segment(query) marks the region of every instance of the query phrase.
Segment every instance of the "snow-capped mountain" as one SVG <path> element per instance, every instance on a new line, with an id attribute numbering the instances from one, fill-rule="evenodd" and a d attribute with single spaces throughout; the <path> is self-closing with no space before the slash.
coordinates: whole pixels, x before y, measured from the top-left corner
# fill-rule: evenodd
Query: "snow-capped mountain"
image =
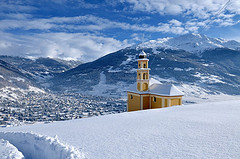
<path id="1" fill-rule="evenodd" d="M 77 66 L 81 62 L 77 61 L 67 61 L 59 59 L 44 58 L 30 59 L 22 57 L 17 57 L 0 55 L 0 92 L 1 98 L 5 98 L 9 99 L 14 100 L 20 95 L 27 92 L 44 92 L 44 88 L 42 87 L 46 82 L 46 81 L 57 73 L 63 72 Z"/>
<path id="2" fill-rule="evenodd" d="M 155 40 L 151 40 L 149 41 L 136 46 L 134 47 L 145 48 L 152 48 L 154 49 L 159 48 L 177 50 L 184 50 L 188 52 L 197 54 L 198 55 L 202 55 L 200 54 L 207 50 L 212 50 L 218 48 L 225 48 L 235 50 L 240 50 L 240 43 L 236 41 L 232 40 L 225 40 L 221 38 L 212 38 L 205 36 L 207 35 L 198 34 L 190 33 L 192 34 L 188 34 L 173 38 L 163 38 Z"/>
<path id="3" fill-rule="evenodd" d="M 16 67 L 20 70 L 24 72 L 28 72 L 30 74 L 34 76 L 43 76 L 41 77 L 47 76 L 51 76 L 57 73 L 60 73 L 73 68 L 77 66 L 83 62 L 70 60 L 70 61 L 54 58 L 47 58 L 39 57 L 41 58 L 31 59 L 22 57 L 18 57 L 2 55 L 0 57 L 0 60 L 2 60 Z"/>
<path id="4" fill-rule="evenodd" d="M 150 76 L 163 83 L 172 83 L 179 86 L 186 94 L 198 96 L 205 93 L 207 97 L 210 94 L 219 94 L 223 93 L 228 94 L 239 94 L 240 84 L 240 56 L 239 43 L 234 41 L 227 41 L 222 39 L 212 38 L 208 38 L 207 36 L 198 34 L 188 34 L 174 38 L 167 38 L 159 40 L 146 42 L 141 44 L 126 48 L 107 55 L 92 62 L 82 64 L 75 68 L 60 74 L 53 78 L 52 89 L 58 91 L 82 92 L 100 95 L 111 95 L 122 96 L 126 95 L 126 90 L 130 87 L 135 86 L 136 78 L 136 72 L 138 55 L 143 49 L 147 54 L 148 59 L 149 57 Z"/>
<path id="5" fill-rule="evenodd" d="M 19 94 L 22 94 L 30 91 L 39 92 L 44 92 L 39 86 L 36 82 L 35 80 L 30 74 L 23 72 L 14 66 L 4 61 L 0 60 L 0 98 L 2 99 L 4 98 L 14 100 L 18 97 Z"/>

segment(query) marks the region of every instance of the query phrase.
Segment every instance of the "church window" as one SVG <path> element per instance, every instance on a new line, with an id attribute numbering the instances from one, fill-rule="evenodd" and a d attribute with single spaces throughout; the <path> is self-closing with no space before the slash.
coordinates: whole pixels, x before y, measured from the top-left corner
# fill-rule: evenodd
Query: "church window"
<path id="1" fill-rule="evenodd" d="M 148 89 L 148 85 L 149 84 L 145 83 L 143 85 L 143 91 L 147 91 Z"/>
<path id="2" fill-rule="evenodd" d="M 146 68 L 146 64 L 144 64 L 144 68 Z"/>
<path id="3" fill-rule="evenodd" d="M 156 102 L 156 97 L 153 97 L 153 102 Z"/>
<path id="4" fill-rule="evenodd" d="M 133 97 L 134 96 L 130 95 L 130 99 L 133 99 Z"/>
<path id="5" fill-rule="evenodd" d="M 138 91 L 140 91 L 140 83 L 138 83 L 137 86 Z"/>
<path id="6" fill-rule="evenodd" d="M 143 79 L 146 79 L 146 75 L 147 74 L 143 73 Z"/>
<path id="7" fill-rule="evenodd" d="M 139 72 L 138 77 L 138 79 L 142 79 L 140 78 L 141 76 L 141 74 Z"/>

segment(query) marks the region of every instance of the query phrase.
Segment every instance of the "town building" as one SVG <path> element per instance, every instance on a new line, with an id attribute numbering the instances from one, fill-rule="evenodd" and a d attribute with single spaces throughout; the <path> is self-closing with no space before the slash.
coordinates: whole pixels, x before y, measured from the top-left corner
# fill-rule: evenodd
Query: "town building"
<path id="1" fill-rule="evenodd" d="M 182 98 L 184 94 L 184 93 L 180 91 L 177 87 L 172 84 L 166 85 L 167 84 L 153 83 L 149 80 L 149 73 L 150 69 L 148 68 L 148 64 L 149 60 L 146 54 L 143 50 L 139 55 L 138 63 L 137 76 L 137 85 L 134 89 L 127 92 L 128 96 L 127 105 L 127 111 L 133 111 L 149 109 L 158 108 L 168 107 L 176 105 L 182 105 Z"/>

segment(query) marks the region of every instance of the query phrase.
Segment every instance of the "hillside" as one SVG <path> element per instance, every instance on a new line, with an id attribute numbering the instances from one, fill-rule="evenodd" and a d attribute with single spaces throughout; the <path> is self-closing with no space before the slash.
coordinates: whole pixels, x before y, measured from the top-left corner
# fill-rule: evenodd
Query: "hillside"
<path id="1" fill-rule="evenodd" d="M 1 99 L 14 100 L 18 98 L 22 94 L 29 92 L 45 92 L 44 87 L 49 86 L 48 82 L 49 78 L 53 77 L 55 74 L 60 73 L 75 67 L 82 63 L 79 61 L 69 61 L 58 59 L 46 58 L 42 58 L 32 59 L 21 57 L 16 56 L 12 56 L 0 55 L 0 91 Z"/>
<path id="2" fill-rule="evenodd" d="M 0 55 L 0 60 L 2 60 L 16 67 L 21 70 L 29 73 L 33 75 L 34 76 L 40 76 L 42 77 L 47 76 L 51 76 L 57 73 L 60 73 L 78 66 L 78 65 L 82 63 L 83 62 L 70 60 L 70 61 L 54 58 L 44 58 L 42 57 L 34 59 L 27 58 L 23 57 L 13 56 Z"/>
<path id="3" fill-rule="evenodd" d="M 116 52 L 107 55 L 92 62 L 86 63 L 63 73 L 58 74 L 52 81 L 51 89 L 56 91 L 81 92 L 92 94 L 101 94 L 101 95 L 122 97 L 126 95 L 126 90 L 135 85 L 136 79 L 137 58 L 139 53 L 143 50 L 146 52 L 149 59 L 150 76 L 162 83 L 171 83 L 176 85 L 185 92 L 185 94 L 199 97 L 203 94 L 214 95 L 218 94 L 239 95 L 240 83 L 240 66 L 239 62 L 240 58 L 239 43 L 235 41 L 230 41 L 214 38 L 210 38 L 204 35 L 198 34 L 189 34 L 178 37 L 154 40 L 120 50 Z"/>
<path id="4" fill-rule="evenodd" d="M 19 95 L 25 94 L 27 92 L 44 92 L 44 91 L 40 89 L 39 85 L 38 85 L 33 77 L 28 73 L 24 72 L 20 70 L 16 67 L 4 61 L 0 60 L 0 99 L 1 101 L 6 99 L 7 100 L 13 100 L 17 99 Z"/>
<path id="5" fill-rule="evenodd" d="M 79 151 L 79 158 L 170 158 L 239 158 L 240 140 L 240 118 L 239 114 L 240 112 L 239 101 L 227 101 L 220 102 L 200 104 L 177 106 L 166 108 L 124 113 L 84 119 L 60 122 L 56 122 L 48 124 L 39 124 L 7 128 L 0 129 L 0 138 L 8 140 L 22 152 L 24 156 L 38 154 L 40 150 L 43 156 L 50 152 L 57 141 L 73 146 L 76 150 L 75 152 Z M 29 133 L 22 133 L 27 132 L 35 133 L 52 137 L 52 139 L 45 140 L 46 137 L 38 137 L 38 134 L 35 138 Z M 26 147 L 33 145 L 32 140 L 35 145 L 40 145 L 34 151 L 30 151 Z M 51 145 L 47 150 L 40 146 L 46 145 L 48 140 Z M 59 148 L 55 155 L 59 155 Z M 68 148 L 65 152 L 72 150 Z M 36 143 L 41 142 L 41 144 Z"/>

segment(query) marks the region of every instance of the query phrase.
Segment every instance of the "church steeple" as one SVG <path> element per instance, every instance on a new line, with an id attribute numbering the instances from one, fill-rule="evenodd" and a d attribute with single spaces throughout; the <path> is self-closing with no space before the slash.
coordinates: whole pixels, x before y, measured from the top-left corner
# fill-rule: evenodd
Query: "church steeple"
<path id="1" fill-rule="evenodd" d="M 143 50 L 139 55 L 138 63 L 137 76 L 137 90 L 140 91 L 148 91 L 149 83 L 149 71 L 150 69 L 148 67 L 148 61 L 146 53 Z"/>

